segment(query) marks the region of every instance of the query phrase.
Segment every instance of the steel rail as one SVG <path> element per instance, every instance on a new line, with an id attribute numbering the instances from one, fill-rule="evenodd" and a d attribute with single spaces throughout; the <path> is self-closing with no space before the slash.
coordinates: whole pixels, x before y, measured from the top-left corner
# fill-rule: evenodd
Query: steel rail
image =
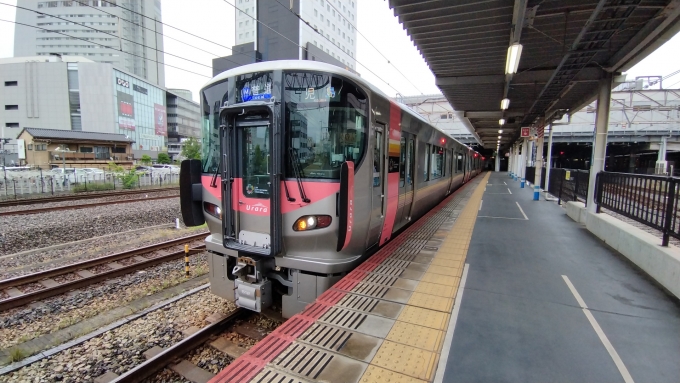
<path id="1" fill-rule="evenodd" d="M 59 196 L 39 198 L 35 198 L 16 200 L 10 200 L 0 201 L 0 207 L 4 207 L 26 205 L 40 204 L 76 200 L 92 199 L 110 197 L 130 195 L 146 193 L 153 193 L 179 190 L 179 187 L 170 187 L 166 188 L 160 188 L 146 189 L 111 192 L 100 192 L 88 194 Z"/>
<path id="2" fill-rule="evenodd" d="M 67 282 L 51 288 L 47 288 L 8 298 L 0 301 L 0 312 L 28 304 L 36 300 L 40 300 L 64 293 L 72 290 L 81 288 L 142 269 L 173 260 L 182 258 L 186 253 L 182 250 L 148 259 L 105 272 L 100 273 L 87 277 Z M 190 249 L 190 254 L 202 251 L 206 245 L 201 245 Z"/>
<path id="3" fill-rule="evenodd" d="M 165 196 L 153 197 L 138 199 L 119 200 L 85 204 L 77 205 L 58 206 L 54 207 L 22 210 L 0 212 L 0 216 L 26 215 L 35 214 L 52 211 L 70 210 L 109 205 L 113 204 L 130 203 L 173 198 L 178 198 L 180 195 L 173 195 L 171 196 Z"/>
<path id="4" fill-rule="evenodd" d="M 72 264 L 8 279 L 0 280 L 0 290 L 39 281 L 48 278 L 69 273 L 103 264 L 108 263 L 146 253 L 163 249 L 170 247 L 180 245 L 192 241 L 199 240 L 206 237 L 209 233 L 200 233 L 183 237 L 151 245 L 127 251 L 120 252 L 105 256 L 87 260 Z"/>
<path id="5" fill-rule="evenodd" d="M 242 308 L 237 308 L 221 320 L 205 327 L 170 347 L 143 363 L 137 366 L 110 382 L 112 383 L 135 383 L 140 382 L 160 371 L 168 365 L 185 354 L 205 343 L 212 336 L 218 333 L 249 311 Z"/>

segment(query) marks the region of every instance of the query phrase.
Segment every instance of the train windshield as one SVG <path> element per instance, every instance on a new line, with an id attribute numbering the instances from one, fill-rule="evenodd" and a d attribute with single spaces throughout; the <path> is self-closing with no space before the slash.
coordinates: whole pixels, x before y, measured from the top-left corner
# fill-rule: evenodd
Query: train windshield
<path id="1" fill-rule="evenodd" d="M 285 126 L 287 131 L 286 177 L 295 177 L 297 170 L 302 178 L 340 179 L 340 165 L 346 161 L 354 161 L 357 165 L 365 153 L 368 107 L 367 95 L 358 87 L 344 78 L 328 74 L 304 72 L 284 73 Z"/>
<path id="2" fill-rule="evenodd" d="M 202 121 L 202 171 L 206 173 L 214 173 L 219 167 L 220 150 L 219 135 L 219 119 L 220 107 L 227 99 L 227 89 L 228 85 L 227 80 L 214 84 L 202 90 L 201 95 Z"/>

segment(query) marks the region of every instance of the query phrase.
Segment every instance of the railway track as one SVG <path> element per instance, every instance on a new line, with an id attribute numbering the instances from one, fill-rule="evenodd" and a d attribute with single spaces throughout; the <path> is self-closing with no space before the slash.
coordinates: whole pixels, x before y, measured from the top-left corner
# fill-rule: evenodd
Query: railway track
<path id="1" fill-rule="evenodd" d="M 184 249 L 173 251 L 150 258 L 142 257 L 142 255 L 183 245 L 205 238 L 206 232 L 184 237 L 132 250 L 80 262 L 56 268 L 0 281 L 0 291 L 4 291 L 9 298 L 0 300 L 0 311 L 4 311 L 39 300 L 62 294 L 71 290 L 84 287 L 135 271 L 180 258 L 185 255 Z M 23 292 L 18 287 L 32 285 L 37 283 L 44 288 Z M 108 270 L 100 273 L 94 273 L 88 270 L 94 267 L 103 265 L 107 266 Z M 58 282 L 53 278 L 66 276 L 70 274 L 76 274 L 76 279 L 69 280 L 65 278 L 63 283 Z M 190 249 L 190 254 L 201 251 L 206 246 L 200 245 Z"/>
<path id="2" fill-rule="evenodd" d="M 100 192 L 89 194 L 83 194 L 81 195 L 77 194 L 62 196 L 58 196 L 42 198 L 35 198 L 14 200 L 0 201 L 0 208 L 5 207 L 13 206 L 30 205 L 48 203 L 78 200 L 94 199 L 99 198 L 121 196 L 139 194 L 145 194 L 169 191 L 175 190 L 179 190 L 178 186 L 168 188 L 159 188 L 139 190 L 133 190 L 113 192 Z"/>
<path id="3" fill-rule="evenodd" d="M 173 195 L 169 196 L 164 196 L 152 197 L 137 199 L 119 200 L 85 204 L 75 205 L 59 206 L 44 208 L 29 209 L 12 211 L 0 212 L 0 216 L 29 215 L 53 211 L 57 211 L 79 209 L 115 204 L 139 202 L 173 198 L 178 198 L 178 195 Z"/>
<path id="4" fill-rule="evenodd" d="M 134 383 L 141 382 L 163 370 L 167 365 L 174 364 L 176 366 L 183 365 L 180 370 L 187 370 L 191 369 L 191 365 L 187 366 L 188 361 L 184 360 L 177 362 L 184 355 L 208 342 L 213 336 L 217 335 L 231 327 L 237 319 L 244 317 L 249 311 L 241 308 L 237 308 L 226 316 L 206 326 L 185 338 L 172 346 L 165 349 L 158 349 L 151 353 L 156 355 L 150 357 L 147 361 L 126 372 L 126 373 L 112 380 L 111 383 Z M 231 349 L 236 349 L 235 344 Z"/>

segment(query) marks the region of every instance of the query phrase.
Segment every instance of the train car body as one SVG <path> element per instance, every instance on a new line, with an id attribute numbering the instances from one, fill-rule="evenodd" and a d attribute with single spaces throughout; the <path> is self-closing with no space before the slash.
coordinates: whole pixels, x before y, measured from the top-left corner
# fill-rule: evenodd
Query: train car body
<path id="1" fill-rule="evenodd" d="M 201 161 L 187 160 L 182 163 L 180 186 L 183 219 L 189 227 L 206 222 L 210 232 L 205 242 L 209 257 L 211 292 L 257 312 L 272 304 L 275 295 L 281 295 L 282 316 L 289 317 L 298 312 L 411 222 L 420 217 L 481 170 L 482 160 L 480 155 L 432 126 L 410 109 L 396 103 L 355 74 L 332 65 L 310 61 L 273 61 L 242 66 L 216 76 L 201 91 L 203 157 Z"/>

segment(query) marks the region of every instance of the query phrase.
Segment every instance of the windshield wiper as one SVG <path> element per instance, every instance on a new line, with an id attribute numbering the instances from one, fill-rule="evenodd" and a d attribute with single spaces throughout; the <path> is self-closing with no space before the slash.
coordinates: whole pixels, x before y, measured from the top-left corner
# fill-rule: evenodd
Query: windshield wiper
<path id="1" fill-rule="evenodd" d="M 289 156 L 292 168 L 295 175 L 300 194 L 301 197 L 304 203 L 311 203 L 311 200 L 307 198 L 306 194 L 305 194 L 301 179 L 301 172 L 298 159 L 297 154 L 294 148 L 289 147 Z"/>
<path id="2" fill-rule="evenodd" d="M 221 167 L 220 165 L 222 164 L 218 164 L 218 166 L 216 167 L 214 172 L 212 178 L 211 182 L 209 186 L 213 188 L 216 188 L 217 186 L 217 182 L 216 184 L 217 178 Z"/>

